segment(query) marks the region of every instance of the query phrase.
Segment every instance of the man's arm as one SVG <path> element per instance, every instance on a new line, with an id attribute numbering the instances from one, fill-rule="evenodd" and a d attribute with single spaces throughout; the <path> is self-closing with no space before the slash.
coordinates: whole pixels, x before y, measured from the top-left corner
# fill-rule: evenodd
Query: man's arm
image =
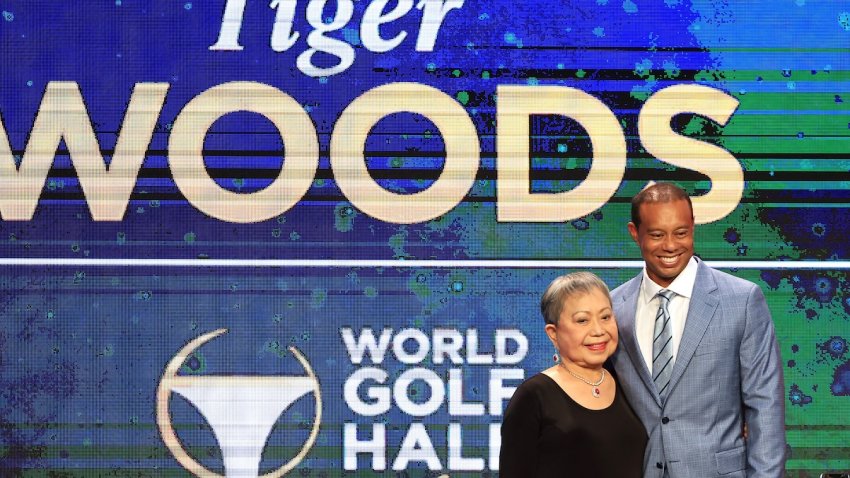
<path id="1" fill-rule="evenodd" d="M 784 387 L 781 357 L 775 335 L 773 322 L 763 294 L 757 285 L 753 284 L 748 296 L 744 334 L 740 348 L 741 384 L 744 418 L 747 429 L 747 477 L 780 478 L 784 476 L 786 443 L 785 436 Z"/>

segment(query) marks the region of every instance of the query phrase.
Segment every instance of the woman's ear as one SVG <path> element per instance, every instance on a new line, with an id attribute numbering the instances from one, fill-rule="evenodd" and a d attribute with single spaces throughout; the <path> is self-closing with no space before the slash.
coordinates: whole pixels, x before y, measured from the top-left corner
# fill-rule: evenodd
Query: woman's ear
<path id="1" fill-rule="evenodd" d="M 546 333 L 553 345 L 557 348 L 557 342 L 556 338 L 557 334 L 557 329 L 556 325 L 552 324 L 546 324 L 545 329 Z"/>

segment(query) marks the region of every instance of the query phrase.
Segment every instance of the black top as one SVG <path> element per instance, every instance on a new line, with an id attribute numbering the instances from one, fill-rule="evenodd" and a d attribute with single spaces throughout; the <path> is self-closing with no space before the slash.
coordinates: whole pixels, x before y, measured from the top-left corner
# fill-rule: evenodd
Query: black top
<path id="1" fill-rule="evenodd" d="M 499 468 L 501 478 L 550 477 L 578 477 L 611 478 L 641 477 L 647 436 L 643 426 L 622 394 L 617 392 L 611 406 L 601 410 L 587 409 L 571 399 L 552 378 L 540 373 L 525 381 L 517 388 L 506 409 L 501 430 L 502 438 Z"/>

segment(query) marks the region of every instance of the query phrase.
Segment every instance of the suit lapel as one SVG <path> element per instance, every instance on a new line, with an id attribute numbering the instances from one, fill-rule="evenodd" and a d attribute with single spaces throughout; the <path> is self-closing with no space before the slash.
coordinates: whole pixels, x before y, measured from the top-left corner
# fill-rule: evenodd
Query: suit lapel
<path id="1" fill-rule="evenodd" d="M 679 346 L 669 385 L 671 392 L 684 372 L 715 314 L 719 301 L 713 292 L 718 288 L 710 270 L 705 264 L 700 261 L 682 337 Z"/>
<path id="2" fill-rule="evenodd" d="M 622 304 L 621 310 L 622 314 L 618 318 L 620 343 L 637 371 L 639 376 L 649 392 L 654 398 L 659 407 L 661 402 L 649 370 L 646 365 L 644 358 L 639 349 L 637 342 L 635 326 L 635 315 L 642 277 L 642 274 L 628 282 L 627 288 L 621 296 Z"/>

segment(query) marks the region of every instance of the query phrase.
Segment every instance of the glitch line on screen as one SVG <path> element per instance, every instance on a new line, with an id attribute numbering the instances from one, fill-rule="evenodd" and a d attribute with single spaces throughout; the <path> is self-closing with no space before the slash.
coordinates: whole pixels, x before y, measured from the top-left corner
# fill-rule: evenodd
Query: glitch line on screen
<path id="1" fill-rule="evenodd" d="M 103 267 L 191 267 L 224 268 L 409 268 L 513 268 L 540 269 L 564 269 L 587 268 L 593 269 L 642 268 L 645 262 L 638 260 L 427 260 L 367 260 L 325 259 L 167 259 L 148 258 L 128 259 L 26 258 L 0 258 L 0 265 L 9 266 Z M 764 269 L 831 270 L 850 269 L 850 261 L 799 261 L 791 260 L 773 261 L 759 260 L 749 261 L 709 260 L 705 263 L 712 267 L 722 269 Z"/>

